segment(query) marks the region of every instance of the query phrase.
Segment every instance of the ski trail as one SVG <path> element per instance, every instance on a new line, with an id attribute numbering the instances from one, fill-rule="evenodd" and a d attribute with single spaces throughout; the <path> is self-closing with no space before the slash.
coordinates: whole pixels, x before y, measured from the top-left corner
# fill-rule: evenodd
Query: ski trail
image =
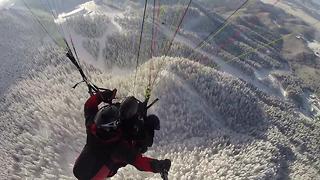
<path id="1" fill-rule="evenodd" d="M 116 27 L 112 30 L 109 29 L 104 32 L 103 37 L 96 39 L 99 43 L 100 45 L 99 54 L 97 60 L 100 64 L 104 62 L 105 60 L 105 58 L 103 56 L 103 51 L 106 47 L 107 39 L 107 37 L 112 35 L 115 32 L 119 32 L 119 33 L 123 32 L 123 30 L 119 23 L 115 21 L 115 18 L 122 17 L 124 17 L 123 12 L 112 9 L 117 12 L 110 12 L 109 10 L 108 14 L 106 11 L 102 11 L 103 14 L 110 18 L 111 22 L 111 23 Z M 108 5 L 104 4 L 102 5 L 105 6 L 111 9 L 113 8 Z M 110 28 L 110 26 L 107 27 Z"/>
<path id="2" fill-rule="evenodd" d="M 276 89 L 267 85 L 259 80 L 259 78 L 255 76 L 251 76 L 247 75 L 240 70 L 239 70 L 228 63 L 215 55 L 211 53 L 206 52 L 200 49 L 196 49 L 196 53 L 197 52 L 207 57 L 215 63 L 219 65 L 222 71 L 232 75 L 237 78 L 241 79 L 253 85 L 261 90 L 266 93 L 270 95 L 276 96 L 282 99 L 284 99 L 283 93 L 282 93 L 281 89 Z M 193 49 L 197 46 L 197 44 L 183 36 L 178 33 L 176 36 L 175 41 L 177 41 Z M 165 35 L 169 38 L 171 38 L 173 31 L 169 29 L 169 28 L 162 24 L 159 24 L 159 31 Z M 255 75 L 259 74 L 255 69 L 254 73 Z"/>
<path id="3" fill-rule="evenodd" d="M 102 36 L 97 38 L 91 38 L 99 43 L 99 50 L 97 59 L 90 54 L 83 46 L 82 42 L 86 39 L 76 33 L 73 29 L 69 29 L 71 36 L 73 39 L 77 50 L 80 55 L 82 61 L 88 62 L 90 64 L 94 65 L 100 69 L 100 70 L 104 70 L 105 60 L 103 56 L 103 51 L 106 46 L 108 36 L 112 36 L 116 32 L 120 33 L 124 31 L 123 30 L 119 23 L 115 19 L 119 17 L 124 17 L 123 12 L 107 4 L 101 2 L 101 5 L 97 5 L 94 1 L 89 1 L 85 3 L 80 5 L 79 5 L 77 9 L 67 13 L 63 13 L 59 15 L 59 19 L 56 20 L 57 23 L 67 23 L 67 19 L 73 16 L 79 15 L 86 16 L 94 17 L 96 15 L 101 15 L 105 16 L 110 19 L 110 23 L 105 30 Z"/>
<path id="4" fill-rule="evenodd" d="M 280 89 L 275 89 L 266 85 L 267 84 L 262 83 L 258 78 L 254 76 L 254 77 L 244 74 L 243 72 L 232 66 L 227 62 L 216 56 L 210 53 L 208 53 L 200 49 L 197 49 L 196 51 L 207 57 L 214 62 L 220 66 L 221 70 L 236 77 L 245 81 L 253 85 L 261 90 L 266 93 L 270 95 L 276 96 L 281 98 L 284 99 L 284 97 Z M 176 40 L 177 41 L 192 48 L 192 50 L 197 45 L 193 42 L 184 37 L 177 33 Z M 161 25 L 161 29 L 163 33 L 167 35 L 170 34 L 170 30 L 167 28 Z"/>

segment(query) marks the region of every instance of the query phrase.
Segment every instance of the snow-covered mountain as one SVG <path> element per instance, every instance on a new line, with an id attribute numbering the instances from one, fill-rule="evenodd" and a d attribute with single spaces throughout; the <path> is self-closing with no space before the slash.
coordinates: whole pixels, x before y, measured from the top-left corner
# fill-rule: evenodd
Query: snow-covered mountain
<path id="1" fill-rule="evenodd" d="M 150 110 L 161 118 L 161 130 L 157 132 L 154 146 L 146 154 L 158 158 L 170 158 L 173 162 L 168 179 L 319 179 L 320 159 L 320 123 L 317 117 L 320 110 L 320 101 L 311 87 L 301 83 L 300 79 L 288 73 L 292 65 L 287 57 L 283 57 L 281 48 L 269 47 L 244 58 L 238 58 L 237 48 L 242 47 L 241 54 L 249 48 L 267 44 L 266 39 L 281 36 L 276 29 L 268 29 L 265 33 L 265 39 L 259 35 L 263 29 L 252 22 L 254 12 L 249 12 L 236 21 L 240 24 L 232 24 L 218 38 L 195 53 L 191 50 L 212 28 L 220 24 L 222 19 L 206 9 L 203 0 L 192 6 L 187 18 L 195 17 L 194 21 L 187 22 L 178 35 L 169 57 L 161 56 L 163 49 L 174 31 L 176 20 L 167 18 L 178 16 L 184 6 L 163 6 L 163 13 L 160 17 L 157 54 L 150 59 L 150 40 L 151 18 L 147 19 L 145 34 L 142 46 L 141 61 L 135 81 L 134 67 L 142 10 L 138 1 L 127 1 L 123 4 L 89 1 L 59 15 L 55 20 L 72 38 L 79 53 L 81 64 L 90 77 L 91 81 L 102 87 L 118 89 L 118 98 L 134 94 L 142 99 L 149 77 L 155 78 L 160 70 L 151 98 L 159 97 L 160 101 Z M 0 135 L 1 139 L 0 152 L 0 179 L 73 179 L 72 167 L 85 142 L 85 134 L 83 112 L 83 104 L 88 97 L 86 86 L 80 85 L 75 89 L 70 88 L 81 79 L 76 69 L 66 58 L 63 50 L 52 43 L 48 43 L 49 39 L 26 10 L 10 8 L 0 12 L 0 32 L 5 35 L 0 37 L 1 84 L 0 93 Z M 111 179 L 159 179 L 160 175 L 140 172 L 128 165 Z M 258 18 L 264 18 L 270 7 L 263 4 L 257 4 L 260 9 L 267 11 Z M 286 26 L 279 18 L 274 24 Z M 240 33 L 235 33 L 239 27 L 243 28 Z M 201 32 L 200 26 L 209 31 Z"/>
<path id="2" fill-rule="evenodd" d="M 13 6 L 15 4 L 11 2 L 8 0 L 3 0 L 1 1 L 0 2 L 0 10 L 3 9 L 7 9 Z"/>

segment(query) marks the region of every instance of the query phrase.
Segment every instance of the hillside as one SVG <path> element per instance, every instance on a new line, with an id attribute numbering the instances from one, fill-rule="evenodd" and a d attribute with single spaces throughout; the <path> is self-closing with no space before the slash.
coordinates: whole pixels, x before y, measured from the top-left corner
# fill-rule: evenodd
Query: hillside
<path id="1" fill-rule="evenodd" d="M 223 30 L 197 50 L 193 48 L 213 30 L 221 26 L 225 20 L 240 4 L 230 0 L 214 2 L 206 0 L 195 1 L 186 15 L 185 20 L 167 56 L 163 56 L 178 23 L 187 1 L 176 3 L 169 1 L 163 3 L 160 9 L 157 36 L 152 58 L 150 49 L 152 37 L 152 5 L 148 6 L 140 62 L 135 75 L 135 66 L 143 4 L 143 1 L 124 1 L 91 1 L 79 4 L 74 0 L 64 7 L 52 6 L 58 13 L 55 21 L 59 26 L 55 25 L 50 13 L 36 5 L 32 6 L 55 39 L 60 43 L 59 30 L 67 34 L 67 40 L 71 41 L 70 36 L 80 57 L 80 63 L 92 82 L 101 87 L 118 89 L 118 101 L 129 95 L 135 95 L 141 99 L 150 78 L 155 81 L 151 99 L 160 98 L 160 101 L 151 108 L 150 112 L 159 115 L 161 122 L 161 130 L 156 132 L 155 144 L 146 155 L 159 158 L 170 158 L 173 162 L 168 179 L 320 179 L 320 163 L 320 83 L 318 78 L 320 61 L 315 53 L 318 30 L 303 19 L 293 15 L 282 9 L 259 1 L 250 4 L 241 10 Z M 18 4 L 0 12 L 0 60 L 2 64 L 0 71 L 0 135 L 1 139 L 0 152 L 0 179 L 73 179 L 72 167 L 85 142 L 85 131 L 83 113 L 83 104 L 88 97 L 87 89 L 83 83 L 75 89 L 70 88 L 82 79 L 77 70 L 66 57 L 62 48 L 56 46 L 41 28 L 27 10 Z M 160 175 L 140 172 L 130 166 L 125 166 L 113 179 L 159 179 Z"/>

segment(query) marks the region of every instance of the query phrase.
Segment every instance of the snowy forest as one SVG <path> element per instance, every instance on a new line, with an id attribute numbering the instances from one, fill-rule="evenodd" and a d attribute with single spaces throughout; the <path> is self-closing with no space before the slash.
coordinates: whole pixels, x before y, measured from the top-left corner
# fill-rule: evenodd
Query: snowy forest
<path id="1" fill-rule="evenodd" d="M 158 14 L 152 15 L 155 10 L 151 1 L 147 6 L 138 64 L 137 55 L 143 15 L 144 1 L 138 0 L 71 2 L 63 7 L 64 2 L 46 3 L 34 1 L 27 2 L 33 14 L 22 3 L 14 2 L 0 8 L 0 84 L 0 138 L 0 179 L 74 179 L 72 168 L 86 141 L 83 105 L 89 96 L 87 88 L 84 83 L 72 88 L 77 83 L 81 81 L 81 76 L 76 68 L 65 55 L 65 46 L 59 46 L 65 40 L 74 46 L 73 52 L 78 54 L 80 64 L 88 78 L 98 86 L 110 89 L 117 88 L 118 92 L 116 100 L 121 102 L 125 97 L 133 95 L 142 100 L 147 86 L 153 81 L 151 99 L 160 99 L 149 111 L 159 116 L 161 123 L 161 130 L 156 132 L 154 144 L 146 154 L 151 157 L 172 159 L 172 165 L 169 175 L 170 179 L 320 179 L 320 84 L 315 76 L 319 74 L 320 60 L 308 46 L 308 42 L 318 42 L 320 31 L 301 18 L 293 15 L 281 8 L 293 4 L 297 8 L 300 2 L 293 0 L 276 4 L 263 1 L 253 1 L 241 9 L 238 14 L 226 21 L 227 17 L 245 1 L 219 1 L 195 0 L 191 5 L 182 22 L 181 17 L 189 1 L 165 1 L 156 8 Z M 120 169 L 112 179 L 161 179 L 159 174 L 140 172 L 131 165 Z M 168 48 L 176 30 L 178 30 L 170 48 Z M 46 31 L 39 25 L 39 21 L 46 27 Z M 301 11 L 306 11 L 308 6 L 304 6 Z M 312 11 L 314 19 L 317 13 Z M 211 38 L 207 41 L 202 41 L 207 37 Z"/>

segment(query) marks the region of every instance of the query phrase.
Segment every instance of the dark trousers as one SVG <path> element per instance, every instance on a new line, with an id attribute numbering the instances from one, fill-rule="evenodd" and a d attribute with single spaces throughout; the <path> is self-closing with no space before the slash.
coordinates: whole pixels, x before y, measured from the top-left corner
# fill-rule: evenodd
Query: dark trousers
<path id="1" fill-rule="evenodd" d="M 128 164 L 133 164 L 138 154 L 138 152 L 130 147 L 127 142 L 123 142 L 116 145 L 111 149 L 107 151 L 94 150 L 87 145 L 85 145 L 81 153 L 77 159 L 74 165 L 73 169 L 73 173 L 76 178 L 80 180 L 103 179 L 107 177 L 112 177 L 117 173 L 118 169 L 127 165 Z"/>
<path id="2" fill-rule="evenodd" d="M 92 180 L 96 179 L 96 180 L 100 179 L 104 179 L 107 177 L 109 177 L 113 176 L 116 172 L 116 168 L 109 165 L 110 159 L 107 154 L 102 155 L 102 154 L 96 152 L 92 149 L 90 148 L 86 145 L 77 159 L 74 166 L 73 171 L 75 177 L 80 180 Z"/>
<path id="3" fill-rule="evenodd" d="M 114 176 L 119 168 L 126 166 L 128 164 L 135 166 L 139 170 L 152 172 L 150 164 L 153 159 L 152 158 L 144 157 L 139 153 L 137 149 L 133 148 L 131 144 L 125 141 L 123 141 L 115 145 L 114 145 L 112 149 L 108 149 L 108 151 L 104 151 L 99 149 L 98 150 L 94 150 L 87 145 L 83 149 L 81 153 L 75 163 L 73 170 L 74 175 L 77 179 L 82 180 L 99 180 Z"/>

